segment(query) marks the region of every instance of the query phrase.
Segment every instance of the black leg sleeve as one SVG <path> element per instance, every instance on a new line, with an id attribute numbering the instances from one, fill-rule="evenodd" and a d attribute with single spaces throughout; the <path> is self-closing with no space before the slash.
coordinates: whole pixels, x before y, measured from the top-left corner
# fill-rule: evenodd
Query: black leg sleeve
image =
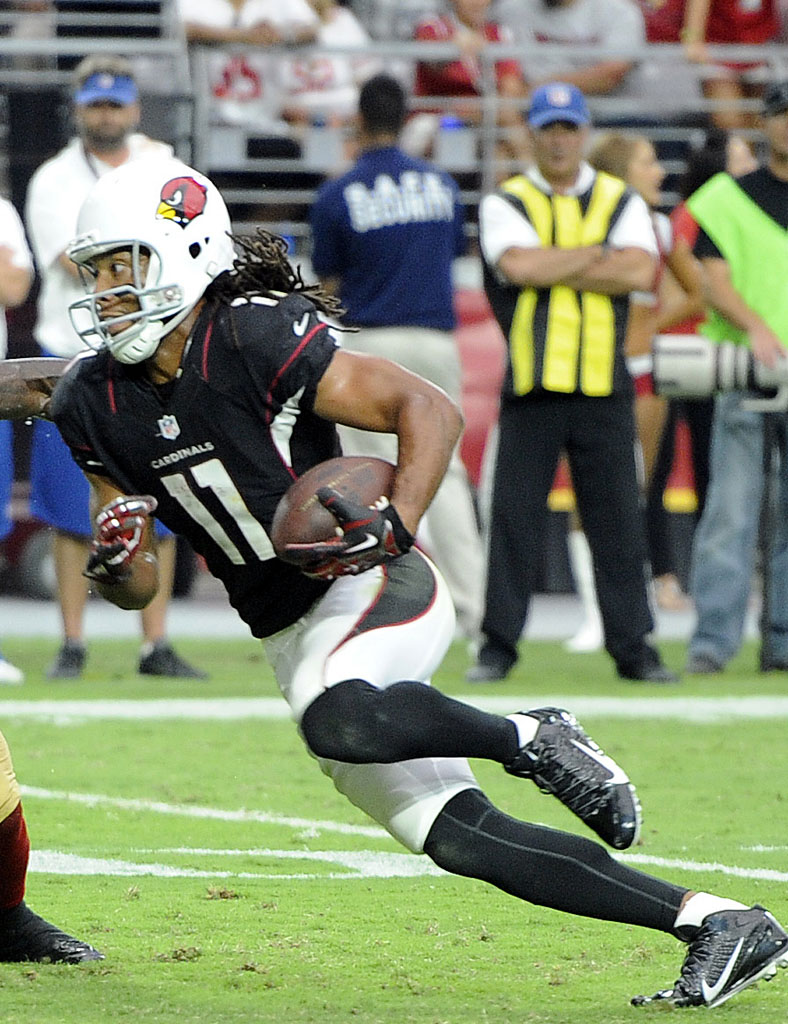
<path id="1" fill-rule="evenodd" d="M 642 926 L 670 933 L 686 890 L 620 864 L 599 845 L 584 838 L 513 819 L 500 811 L 479 790 L 466 790 L 450 800 L 434 822 L 423 849 L 436 864 L 450 872 L 487 881 L 508 893 L 531 903 L 578 915 Z"/>
<path id="2" fill-rule="evenodd" d="M 301 731 L 311 751 L 318 756 L 350 763 L 387 763 L 424 757 L 478 757 L 506 763 L 514 759 L 518 751 L 517 733 L 513 724 L 504 717 L 487 713 L 455 700 L 420 682 L 404 681 L 379 689 L 360 679 L 344 681 L 323 692 L 305 711 L 301 724 Z"/>

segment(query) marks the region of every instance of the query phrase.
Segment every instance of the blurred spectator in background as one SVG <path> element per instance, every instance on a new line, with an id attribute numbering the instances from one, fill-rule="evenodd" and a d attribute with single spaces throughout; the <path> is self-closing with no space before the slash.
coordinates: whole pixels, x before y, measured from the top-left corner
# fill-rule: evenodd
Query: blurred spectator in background
<path id="1" fill-rule="evenodd" d="M 5 358 L 7 345 L 7 330 L 5 309 L 18 306 L 26 299 L 33 279 L 33 260 L 25 237 L 23 225 L 13 205 L 7 200 L 0 198 L 0 358 Z M 12 422 L 0 420 L 0 541 L 9 535 L 13 526 L 9 510 L 14 471 Z M 0 684 L 21 684 L 24 679 L 23 672 L 0 655 Z"/>
<path id="2" fill-rule="evenodd" d="M 208 45 L 215 48 L 209 59 L 209 83 L 212 99 L 212 120 L 219 124 L 239 125 L 258 132 L 287 135 L 287 129 L 282 120 L 280 98 L 276 89 L 276 76 L 267 49 L 276 45 L 313 42 L 317 36 L 318 16 L 306 0 L 177 0 L 177 8 L 188 42 Z M 233 49 L 224 49 L 224 44 L 233 44 Z"/>
<path id="3" fill-rule="evenodd" d="M 442 113 L 458 119 L 466 125 L 480 126 L 482 119 L 482 99 L 485 89 L 480 55 L 489 44 L 513 42 L 512 31 L 487 18 L 491 0 L 450 0 L 450 12 L 425 19 L 416 27 L 414 38 L 419 41 L 452 43 L 461 50 L 458 59 L 443 62 L 421 61 L 417 64 L 413 94 L 417 97 L 441 97 L 460 101 L 442 105 L 435 110 L 417 114 L 410 119 L 402 145 L 409 153 L 434 155 L 434 141 L 439 128 Z M 498 139 L 498 155 L 521 160 L 527 155 L 527 134 L 519 105 L 504 105 L 498 111 L 497 122 L 501 130 Z M 523 101 L 527 92 L 522 68 L 517 60 L 505 59 L 495 63 L 494 72 L 497 94 L 500 100 Z"/>
<path id="4" fill-rule="evenodd" d="M 686 200 L 691 214 L 701 226 L 693 249 L 704 268 L 708 314 L 698 331 L 710 339 L 748 345 L 755 359 L 772 368 L 788 359 L 788 294 L 784 286 L 788 275 L 788 84 L 788 80 L 770 85 L 763 100 L 763 129 L 769 152 L 764 165 L 735 180 L 728 174 L 717 174 Z M 687 671 L 694 674 L 719 673 L 740 648 L 753 579 L 765 478 L 766 453 L 771 461 L 773 443 L 785 454 L 788 437 L 788 415 L 785 411 L 763 412 L 747 407 L 752 396 L 744 390 L 716 395 L 711 448 L 709 485 L 703 514 L 697 528 L 692 558 L 691 589 L 697 612 L 697 623 L 689 645 Z M 779 463 L 777 504 L 767 540 L 768 562 L 764 568 L 764 606 L 760 670 L 788 670 L 788 460 L 783 456 Z"/>
<path id="5" fill-rule="evenodd" d="M 652 42 L 679 43 L 684 19 L 684 11 L 686 0 L 637 0 L 644 20 L 647 41 Z"/>
<path id="6" fill-rule="evenodd" d="M 689 435 L 694 487 L 697 504 L 693 515 L 696 525 L 704 509 L 709 476 L 709 455 L 714 407 L 714 398 L 700 399 L 671 399 L 668 404 L 668 413 L 653 471 L 649 482 L 646 507 L 647 530 L 654 577 L 665 581 L 662 598 L 669 601 L 671 592 L 681 601 L 680 581 L 671 582 L 675 561 L 664 497 L 675 458 L 676 431 L 679 421 L 686 424 Z M 703 146 L 691 152 L 678 188 L 680 201 L 670 215 L 674 252 L 683 259 L 690 258 L 700 229 L 686 206 L 686 199 L 716 174 L 726 170 L 734 178 L 755 170 L 758 165 L 751 144 L 740 136 L 713 129 L 707 135 Z M 667 266 L 660 285 L 660 304 L 663 310 L 662 316 L 672 334 L 693 334 L 704 317 L 704 309 L 696 310 L 689 308 L 686 294 Z"/>
<path id="7" fill-rule="evenodd" d="M 775 0 L 686 0 L 684 21 L 681 36 L 689 60 L 703 66 L 702 88 L 706 98 L 718 105 L 710 114 L 713 124 L 724 130 L 756 126 L 758 114 L 742 108 L 741 101 L 762 95 L 767 74 L 766 65 L 755 62 L 723 62 L 712 60 L 708 50 L 708 44 L 757 45 L 776 40 L 781 27 Z"/>
<path id="8" fill-rule="evenodd" d="M 635 74 L 640 93 L 648 97 L 650 110 L 658 110 L 663 120 L 699 125 L 705 122 L 701 86 L 701 78 L 697 66 L 687 60 L 680 47 L 686 0 L 636 0 L 643 16 L 650 57 L 641 63 Z M 684 160 L 686 153 L 664 147 L 664 158 Z M 661 44 L 668 44 L 679 50 L 679 55 L 667 51 Z"/>
<path id="9" fill-rule="evenodd" d="M 379 74 L 365 83 L 360 93 L 360 157 L 354 167 L 339 179 L 323 186 L 311 211 L 313 268 L 326 288 L 337 293 L 346 311 L 344 321 L 360 330 L 341 335 L 343 348 L 389 358 L 442 387 L 458 404 L 461 399 L 461 367 L 454 337 L 452 263 L 465 250 L 464 215 L 456 183 L 444 172 L 422 160 L 406 155 L 397 145 L 408 107 L 403 88 L 393 77 Z M 477 641 L 481 614 L 484 561 L 468 478 L 457 448 L 442 482 L 425 515 L 426 545 L 447 581 L 464 635 Z M 343 451 L 350 455 L 375 455 L 397 463 L 398 452 L 396 436 L 340 427 Z"/>
<path id="10" fill-rule="evenodd" d="M 501 0 L 497 10 L 498 19 L 511 29 L 517 42 L 532 48 L 547 45 L 562 48 L 560 53 L 539 55 L 526 69 L 529 85 L 534 86 L 550 81 L 559 80 L 575 85 L 588 96 L 623 96 L 627 94 L 628 81 L 635 66 L 635 59 L 624 54 L 620 56 L 596 56 L 595 51 L 606 49 L 626 51 L 642 50 L 645 45 L 645 29 L 642 15 L 633 0 Z"/>
<path id="11" fill-rule="evenodd" d="M 312 53 L 279 59 L 277 69 L 283 117 L 303 140 L 313 124 L 326 124 L 343 144 L 357 112 L 360 85 L 379 69 L 380 62 L 363 55 L 356 57 L 346 54 Z M 331 0 L 307 0 L 318 18 L 316 47 L 353 47 L 363 51 L 370 41 L 368 33 L 351 10 Z M 324 152 L 322 158 L 324 167 L 328 166 L 329 154 Z"/>
<path id="12" fill-rule="evenodd" d="M 138 91 L 129 61 L 110 55 L 87 56 L 74 70 L 74 115 L 78 134 L 65 148 L 37 170 L 30 181 L 25 212 L 29 236 L 41 278 L 35 337 L 45 355 L 73 357 L 83 346 L 71 324 L 67 306 L 83 294 L 77 269 L 64 252 L 75 233 L 79 208 L 98 177 L 129 160 L 171 157 L 172 147 L 136 132 L 140 115 Z M 83 638 L 83 619 L 90 586 L 83 575 L 93 530 L 87 481 L 74 462 L 55 425 L 39 419 L 34 425 L 31 461 L 31 512 L 54 529 L 54 553 L 58 600 L 63 623 L 63 643 L 47 674 L 51 678 L 76 678 L 82 674 L 86 653 Z M 155 600 L 140 613 L 144 640 L 138 665 L 140 674 L 202 678 L 205 674 L 181 659 L 166 640 L 166 612 L 172 588 L 176 549 L 174 536 L 160 527 L 159 554 L 163 583 Z"/>
<path id="13" fill-rule="evenodd" d="M 303 176 L 288 169 L 273 167 L 246 169 L 246 160 L 297 161 L 303 156 L 298 135 L 283 117 L 281 83 L 278 66 L 283 54 L 273 54 L 270 49 L 288 44 L 311 43 L 316 39 L 320 19 L 306 0 L 176 0 L 188 43 L 210 48 L 208 55 L 192 53 L 193 76 L 201 88 L 208 88 L 208 121 L 207 150 L 203 163 L 219 188 L 254 188 L 275 191 L 315 187 L 314 177 Z M 288 201 L 269 201 L 250 212 L 245 208 L 243 215 L 259 220 L 289 220 L 299 215 Z M 238 217 L 242 211 L 230 205 L 231 216 Z"/>
<path id="14" fill-rule="evenodd" d="M 349 6 L 374 40 L 381 42 L 405 42 L 411 40 L 417 25 L 426 18 L 441 11 L 445 8 L 444 0 L 350 0 Z M 398 75 L 400 68 L 394 68 Z"/>
<path id="15" fill-rule="evenodd" d="M 19 15 L 12 23 L 7 35 L 10 39 L 22 41 L 34 41 L 54 37 L 56 26 L 56 11 L 52 0 L 11 0 L 1 6 Z M 18 69 L 27 69 L 51 67 L 54 63 L 54 56 L 31 55 L 18 55 L 3 59 Z"/>

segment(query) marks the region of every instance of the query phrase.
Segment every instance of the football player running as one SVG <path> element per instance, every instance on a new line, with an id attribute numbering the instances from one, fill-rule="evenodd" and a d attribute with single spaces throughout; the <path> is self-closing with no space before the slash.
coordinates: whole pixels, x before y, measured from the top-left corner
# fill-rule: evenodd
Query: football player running
<path id="1" fill-rule="evenodd" d="M 580 915 L 648 927 L 679 937 L 690 945 L 677 983 L 648 1000 L 714 1006 L 788 963 L 788 935 L 767 911 L 668 883 L 622 865 L 591 839 L 515 820 L 498 810 L 481 791 L 465 758 L 488 758 L 557 797 L 610 846 L 622 850 L 637 841 L 641 814 L 633 786 L 621 768 L 601 751 L 567 711 L 542 707 L 500 718 L 443 695 L 427 684 L 453 637 L 454 614 L 445 583 L 412 539 L 441 478 L 461 429 L 461 412 L 441 390 L 385 360 L 341 350 L 324 319 L 339 310 L 318 286 L 307 286 L 286 259 L 284 241 L 265 232 L 233 241 L 224 201 L 209 179 L 182 164 L 125 167 L 101 178 L 83 207 L 70 255 L 82 270 L 87 294 L 71 308 L 75 328 L 97 354 L 77 361 L 60 381 L 47 407 L 93 487 L 97 525 L 88 571 L 102 595 L 121 608 L 140 609 L 158 587 L 151 514 L 188 539 L 225 586 L 232 604 L 264 647 L 303 739 L 338 789 L 413 852 L 424 853 L 445 870 L 484 880 L 523 900 Z M 377 547 L 356 552 L 351 521 L 371 512 L 323 495 L 349 533 L 327 567 L 316 554 L 301 570 L 275 556 L 268 533 L 276 506 L 293 479 L 318 462 L 339 454 L 335 423 L 398 435 L 399 453 L 392 493 L 375 505 Z"/>

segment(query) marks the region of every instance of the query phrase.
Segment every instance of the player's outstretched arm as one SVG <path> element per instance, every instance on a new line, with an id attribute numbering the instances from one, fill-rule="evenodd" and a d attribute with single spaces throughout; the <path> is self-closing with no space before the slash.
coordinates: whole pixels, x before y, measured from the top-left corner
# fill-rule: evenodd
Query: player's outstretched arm
<path id="1" fill-rule="evenodd" d="M 17 420 L 24 420 L 35 417 L 48 419 L 46 411 L 51 395 L 51 388 L 46 389 L 44 381 L 38 382 L 32 381 L 12 380 L 10 381 L 0 381 L 0 419 Z"/>
<path id="2" fill-rule="evenodd" d="M 137 610 L 146 607 L 157 593 L 159 582 L 152 514 L 156 507 L 156 500 L 148 495 L 127 495 L 115 484 L 105 478 L 86 474 L 92 489 L 91 508 L 94 520 L 94 537 L 84 574 L 93 581 L 102 597 L 124 609 Z"/>
<path id="3" fill-rule="evenodd" d="M 420 519 L 431 501 L 445 473 L 462 428 L 463 419 L 459 407 L 444 391 L 417 375 L 386 359 L 338 350 L 319 383 L 314 409 L 317 414 L 336 423 L 379 432 L 396 434 L 398 438 L 398 459 L 392 493 L 388 496 L 406 530 L 415 535 Z"/>
<path id="4" fill-rule="evenodd" d="M 0 359 L 0 419 L 23 420 L 35 417 L 47 419 L 49 402 L 54 388 L 69 362 L 65 359 L 44 357 Z"/>

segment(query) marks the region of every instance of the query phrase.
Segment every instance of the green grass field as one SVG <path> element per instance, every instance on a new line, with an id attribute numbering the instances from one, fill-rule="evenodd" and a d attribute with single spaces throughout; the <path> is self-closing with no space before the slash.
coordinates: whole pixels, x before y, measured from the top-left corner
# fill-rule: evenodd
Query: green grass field
<path id="1" fill-rule="evenodd" d="M 249 705 L 248 698 L 275 698 L 277 688 L 255 641 L 183 640 L 178 649 L 213 674 L 209 683 L 149 680 L 135 675 L 136 641 L 94 642 L 84 680 L 54 683 L 42 677 L 57 642 L 4 639 L 4 651 L 29 674 L 25 686 L 0 688 L 0 724 L 12 748 L 34 850 L 26 899 L 39 913 L 104 950 L 106 961 L 84 965 L 0 965 L 0 1021 L 24 1024 L 103 1024 L 111 1021 L 303 1024 L 612 1024 L 665 1019 L 663 1009 L 630 1007 L 630 996 L 666 987 L 676 978 L 684 947 L 661 933 L 565 916 L 519 902 L 481 883 L 436 873 L 425 858 L 412 857 L 339 796 L 305 752 L 281 701 Z M 452 694 L 493 701 L 496 710 L 513 710 L 559 700 L 577 712 L 593 736 L 625 766 L 637 784 L 646 815 L 643 844 L 624 859 L 679 883 L 763 904 L 788 920 L 788 746 L 785 742 L 786 676 L 755 674 L 756 651 L 749 646 L 723 676 L 665 688 L 621 683 L 604 655 L 569 656 L 556 644 L 528 642 L 516 673 L 507 682 L 471 689 L 462 681 L 467 659 L 461 647 L 453 648 L 434 684 Z M 586 831 L 560 804 L 490 763 L 474 763 L 486 792 L 509 813 L 573 831 Z M 788 972 L 771 984 L 751 989 L 714 1012 L 721 1024 L 781 1024 L 788 1019 Z M 684 647 L 665 644 L 667 662 L 680 668 Z M 707 1010 L 672 1011 L 691 1019 Z"/>

